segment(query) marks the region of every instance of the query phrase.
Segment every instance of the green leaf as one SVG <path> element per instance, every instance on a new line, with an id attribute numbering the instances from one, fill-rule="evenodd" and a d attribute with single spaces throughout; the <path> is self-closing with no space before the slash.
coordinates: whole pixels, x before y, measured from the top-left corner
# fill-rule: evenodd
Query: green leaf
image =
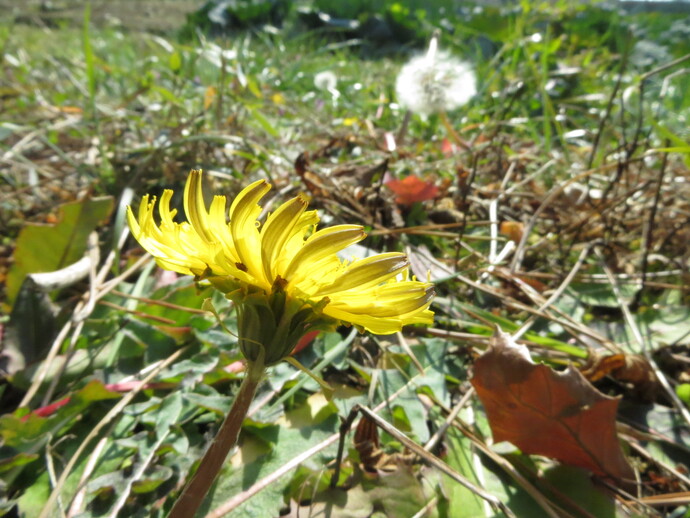
<path id="1" fill-rule="evenodd" d="M 680 341 L 686 338 L 690 333 L 690 308 L 686 305 L 681 305 L 663 304 L 661 301 L 652 307 L 641 308 L 637 316 L 637 322 L 646 340 L 651 344 L 653 349 Z"/>
<path id="2" fill-rule="evenodd" d="M 201 289 L 194 283 L 192 278 L 188 277 L 181 277 L 178 281 L 157 290 L 147 298 L 154 301 L 161 300 L 168 304 L 173 304 L 180 307 L 170 307 L 144 301 L 139 302 L 137 309 L 147 314 L 169 319 L 175 322 L 177 326 L 188 325 L 193 318 L 200 318 L 198 314 L 190 311 L 186 311 L 185 308 L 190 308 L 196 310 L 200 309 L 205 299 L 211 296 L 214 290 L 210 287 Z M 205 318 L 210 322 L 211 318 Z"/>
<path id="3" fill-rule="evenodd" d="M 613 289 L 610 284 L 594 283 L 572 283 L 569 287 L 568 291 L 575 294 L 576 299 L 580 302 L 591 306 L 600 307 L 611 307 L 616 308 L 620 307 L 620 302 Z M 629 300 L 639 290 L 639 286 L 632 284 L 621 284 L 620 289 L 622 296 Z"/>
<path id="4" fill-rule="evenodd" d="M 0 473 L 5 472 L 32 462 L 38 458 L 39 458 L 39 454 L 21 453 L 16 453 L 8 456 L 0 455 Z"/>
<path id="5" fill-rule="evenodd" d="M 223 416 L 228 412 L 232 402 L 232 398 L 227 396 L 215 395 L 204 395 L 196 393 L 186 393 L 183 397 L 188 402 L 198 407 L 206 409 Z"/>
<path id="6" fill-rule="evenodd" d="M 159 440 L 163 440 L 170 432 L 170 427 L 178 422 L 183 408 L 182 396 L 179 391 L 174 393 L 165 398 L 157 414 L 156 425 L 156 434 Z"/>
<path id="7" fill-rule="evenodd" d="M 170 434 L 166 437 L 164 445 L 161 448 L 160 454 L 163 455 L 168 451 L 173 450 L 177 456 L 186 456 L 189 450 L 190 444 L 189 439 L 185 433 L 177 426 L 171 430 Z"/>
<path id="8" fill-rule="evenodd" d="M 125 489 L 126 481 L 123 471 L 115 471 L 103 475 L 99 477 L 95 477 L 90 480 L 87 486 L 87 492 L 91 494 L 96 494 L 101 492 L 104 490 L 109 490 L 115 492 L 119 492 Z"/>
<path id="9" fill-rule="evenodd" d="M 687 405 L 690 406 L 690 383 L 681 383 L 676 388 L 676 393 L 681 400 Z"/>
<path id="10" fill-rule="evenodd" d="M 542 476 L 547 486 L 554 489 L 554 500 L 558 502 L 563 496 L 567 497 L 560 503 L 567 509 L 568 501 L 577 503 L 578 511 L 582 510 L 598 518 L 614 518 L 616 514 L 616 508 L 614 498 L 603 491 L 594 483 L 590 474 L 585 470 L 564 465 L 557 465 L 542 472 Z"/>
<path id="11" fill-rule="evenodd" d="M 185 376 L 198 375 L 202 375 L 211 371 L 218 365 L 219 357 L 219 351 L 216 349 L 209 349 L 207 352 L 199 354 L 187 359 L 175 363 L 161 373 L 160 380 L 173 380 Z"/>
<path id="12" fill-rule="evenodd" d="M 39 516 L 43 506 L 49 496 L 52 490 L 48 473 L 44 471 L 28 486 L 21 496 L 17 498 L 17 503 L 19 511 L 19 516 L 32 517 Z"/>
<path id="13" fill-rule="evenodd" d="M 526 491 L 502 470 L 486 457 L 477 453 L 469 440 L 457 429 L 451 428 L 447 436 L 448 452 L 445 460 L 452 467 L 509 506 L 516 516 L 547 517 L 546 513 Z M 464 488 L 456 488 L 457 482 L 444 477 L 443 486 L 449 494 L 447 505 L 450 518 L 470 518 L 474 516 L 499 517 L 504 515 L 489 512 L 482 501 L 482 512 L 478 514 L 465 513 L 465 506 L 471 509 L 476 505 L 475 496 L 470 496 L 470 492 Z M 490 428 L 485 414 L 476 400 L 471 408 L 462 409 L 459 417 L 466 422 L 471 423 L 486 435 L 490 435 Z M 536 468 L 531 463 L 530 457 L 513 453 L 512 458 L 522 465 L 523 476 L 527 471 L 537 472 Z M 496 445 L 492 448 L 496 451 Z"/>
<path id="14" fill-rule="evenodd" d="M 347 490 L 340 488 L 329 489 L 316 495 L 313 501 L 309 503 L 308 508 L 309 513 L 313 516 L 322 516 L 332 518 L 370 518 L 374 516 L 374 503 L 366 490 L 361 485 L 357 485 Z"/>
<path id="15" fill-rule="evenodd" d="M 174 474 L 173 469 L 167 466 L 162 466 L 158 465 L 149 470 L 143 477 L 132 484 L 132 491 L 139 494 L 153 491 L 170 478 Z"/>
<path id="16" fill-rule="evenodd" d="M 397 469 L 377 477 L 368 476 L 357 470 L 348 484 L 348 488 L 328 488 L 318 493 L 305 504 L 299 515 L 305 514 L 311 516 L 327 516 L 333 518 L 356 518 L 401 517 L 416 516 L 432 498 L 428 482 L 416 472 L 416 468 L 410 465 L 401 464 Z M 440 516 L 435 507 L 426 511 L 423 515 L 430 518 Z M 297 493 L 297 498 L 305 499 L 305 493 Z"/>
<path id="17" fill-rule="evenodd" d="M 326 419 L 337 412 L 337 407 L 330 401 L 321 392 L 317 392 L 308 397 L 304 404 L 287 412 L 285 416 L 286 421 L 293 427 L 301 427 L 319 424 Z"/>
<path id="18" fill-rule="evenodd" d="M 164 100 L 168 102 L 177 106 L 184 106 L 184 101 L 179 98 L 173 93 L 169 90 L 161 86 L 157 85 L 153 85 L 151 90 L 158 92 Z"/>
<path id="19" fill-rule="evenodd" d="M 52 302 L 47 294 L 37 288 L 34 282 L 27 279 L 22 285 L 12 310 L 3 345 L 3 353 L 8 359 L 7 364 L 4 370 L 11 376 L 28 365 L 39 361 L 46 356 L 55 335 L 56 319 Z"/>
<path id="20" fill-rule="evenodd" d="M 476 475 L 475 470 L 476 454 L 473 450 L 471 441 L 454 428 L 450 428 L 446 436 L 447 446 L 447 453 L 444 460 L 449 466 L 475 484 L 481 487 L 482 483 Z M 448 518 L 472 518 L 484 515 L 484 504 L 482 499 L 473 492 L 445 475 L 443 475 L 443 483 L 449 504 Z M 462 505 L 456 504 L 462 501 Z"/>
<path id="21" fill-rule="evenodd" d="M 413 516 L 421 510 L 430 499 L 425 493 L 423 484 L 419 477 L 413 472 L 413 467 L 402 464 L 397 470 L 377 480 L 371 480 L 363 479 L 363 485 L 376 508 L 382 509 L 386 517 Z M 425 516 L 433 517 L 434 513 L 429 513 Z"/>
<path id="22" fill-rule="evenodd" d="M 253 458 L 246 456 L 245 445 L 227 463 L 229 469 L 221 475 L 202 507 L 202 516 L 273 472 L 294 457 L 320 442 L 337 430 L 338 416 L 332 415 L 317 425 L 298 428 L 292 428 L 288 426 L 271 427 L 275 436 L 271 442 L 272 447 L 269 453 Z M 278 516 L 280 510 L 283 506 L 283 492 L 290 482 L 289 474 L 277 480 L 235 509 L 232 514 L 233 518 L 255 518 L 259 516 Z M 335 451 L 336 443 L 323 451 L 323 455 L 332 456 Z"/>
<path id="23" fill-rule="evenodd" d="M 181 68 L 182 64 L 182 60 L 181 56 L 179 52 L 175 51 L 170 55 L 169 60 L 169 64 L 170 70 L 174 72 L 178 72 Z"/>
<path id="24" fill-rule="evenodd" d="M 79 349 L 70 355 L 59 355 L 49 364 L 46 377 L 41 386 L 51 383 L 53 379 L 56 375 L 60 375 L 58 387 L 62 388 L 68 383 L 83 378 L 86 373 L 96 368 L 100 368 L 105 365 L 108 348 L 95 349 Z M 26 389 L 30 386 L 36 373 L 44 364 L 45 360 L 39 363 L 35 363 L 16 373 L 11 379 L 12 384 L 20 388 Z M 63 367 L 68 360 L 67 369 Z"/>
<path id="25" fill-rule="evenodd" d="M 12 305 L 26 276 L 31 273 L 48 272 L 57 270 L 72 264 L 81 258 L 86 248 L 88 235 L 110 215 L 113 205 L 113 200 L 110 196 L 99 198 L 90 198 L 61 205 L 58 210 L 58 223 L 50 225 L 31 223 L 24 227 L 17 238 L 13 264 L 7 278 L 7 301 Z"/>
<path id="26" fill-rule="evenodd" d="M 623 418 L 632 423 L 641 430 L 652 430 L 659 436 L 658 440 L 646 441 L 645 448 L 652 458 L 661 464 L 672 465 L 690 465 L 690 453 L 687 446 L 690 442 L 690 431 L 685 427 L 679 425 L 679 419 L 677 411 L 664 405 L 657 404 L 645 405 L 628 402 L 624 399 L 619 408 L 619 413 Z"/>
<path id="27" fill-rule="evenodd" d="M 279 133 L 273 125 L 257 110 L 250 110 L 253 117 L 259 124 L 269 135 L 276 138 L 279 137 Z"/>

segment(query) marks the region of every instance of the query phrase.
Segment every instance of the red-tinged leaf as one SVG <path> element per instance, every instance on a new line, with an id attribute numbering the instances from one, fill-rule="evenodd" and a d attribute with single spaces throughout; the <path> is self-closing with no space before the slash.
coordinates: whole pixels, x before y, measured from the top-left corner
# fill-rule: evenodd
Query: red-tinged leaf
<path id="1" fill-rule="evenodd" d="M 41 407 L 26 415 L 21 418 L 22 422 L 28 420 L 30 415 L 32 414 L 39 417 L 47 417 L 53 414 L 60 408 L 64 406 L 69 403 L 71 398 L 67 396 L 54 403 Z"/>
<path id="2" fill-rule="evenodd" d="M 156 282 L 155 289 L 157 289 L 170 285 L 174 283 L 179 279 L 180 275 L 175 272 L 161 269 L 159 269 L 156 274 Z"/>
<path id="3" fill-rule="evenodd" d="M 441 143 L 441 150 L 445 157 L 449 157 L 455 154 L 459 149 L 459 148 L 448 139 L 444 138 Z"/>
<path id="4" fill-rule="evenodd" d="M 111 391 L 124 393 L 139 389 L 144 390 L 164 390 L 176 388 L 179 384 L 171 382 L 155 382 L 145 383 L 145 384 L 138 380 L 131 380 L 131 381 L 109 384 L 105 385 L 106 389 Z"/>
<path id="5" fill-rule="evenodd" d="M 246 366 L 245 362 L 240 360 L 233 362 L 224 367 L 224 370 L 228 372 L 235 373 L 245 370 Z"/>
<path id="6" fill-rule="evenodd" d="M 310 331 L 300 339 L 291 354 L 293 355 L 297 353 L 311 344 L 312 342 L 321 331 Z M 241 372 L 246 369 L 246 364 L 243 360 L 239 360 L 229 364 L 224 367 L 224 370 L 231 373 L 236 373 Z"/>
<path id="7" fill-rule="evenodd" d="M 416 202 L 420 202 L 433 199 L 438 195 L 439 191 L 438 187 L 432 182 L 422 180 L 418 177 L 414 175 L 410 175 L 402 180 L 393 179 L 386 182 L 386 186 L 397 195 L 396 202 L 403 205 L 410 205 Z"/>
<path id="8" fill-rule="evenodd" d="M 317 337 L 320 331 L 311 331 L 304 335 L 298 342 L 291 354 L 294 355 L 296 354 L 311 344 L 313 340 Z"/>
<path id="9" fill-rule="evenodd" d="M 156 382 L 144 384 L 140 381 L 134 380 L 132 381 L 109 384 L 104 385 L 105 390 L 109 392 L 129 392 L 138 388 L 147 389 L 171 389 L 176 387 L 177 383 L 163 382 Z M 48 417 L 52 415 L 61 408 L 71 402 L 71 396 L 68 396 L 48 405 L 40 407 L 19 418 L 23 422 L 27 421 L 31 416 L 40 417 Z M 101 394 L 99 397 L 107 399 L 114 396 L 105 395 Z M 95 394 L 92 390 L 91 398 Z"/>
<path id="10" fill-rule="evenodd" d="M 558 372 L 545 365 L 533 364 L 525 347 L 514 343 L 509 335 L 498 331 L 492 339 L 490 348 L 475 361 L 472 383 L 486 410 L 495 442 L 509 441 L 526 453 L 546 456 L 568 464 L 585 468 L 601 476 L 630 481 L 634 475 L 622 452 L 616 433 L 616 414 L 619 400 L 605 395 L 594 388 L 579 371 L 570 368 L 563 372 Z"/>

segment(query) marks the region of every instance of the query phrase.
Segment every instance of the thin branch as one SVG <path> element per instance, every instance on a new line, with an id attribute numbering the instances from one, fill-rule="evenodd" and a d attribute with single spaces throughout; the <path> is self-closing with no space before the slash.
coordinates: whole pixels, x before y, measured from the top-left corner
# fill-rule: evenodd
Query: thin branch
<path id="1" fill-rule="evenodd" d="M 668 154 L 664 152 L 662 163 L 659 172 L 653 201 L 648 220 L 645 222 L 645 226 L 642 247 L 642 257 L 641 270 L 642 276 L 640 289 L 637 293 L 635 299 L 635 303 L 639 303 L 644 290 L 647 274 L 650 247 L 652 242 L 652 236 L 655 225 L 656 216 L 661 196 L 661 190 L 668 161 Z M 668 140 L 666 145 L 668 147 Z"/>
<path id="2" fill-rule="evenodd" d="M 610 96 L 603 116 L 601 117 L 597 131 L 592 145 L 592 149 L 588 161 L 587 169 L 591 169 L 593 165 L 596 154 L 606 122 L 610 116 L 617 93 L 622 83 L 623 77 L 627 64 L 627 51 L 619 68 L 618 77 Z"/>

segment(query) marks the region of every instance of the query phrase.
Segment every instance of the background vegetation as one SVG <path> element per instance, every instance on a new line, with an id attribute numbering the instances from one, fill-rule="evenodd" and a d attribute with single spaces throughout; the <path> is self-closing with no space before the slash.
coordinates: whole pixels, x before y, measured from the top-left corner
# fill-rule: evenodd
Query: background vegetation
<path id="1" fill-rule="evenodd" d="M 417 276 L 430 275 L 437 285 L 436 326 L 387 337 L 360 335 L 349 329 L 317 337 L 297 357 L 336 389 L 332 395 L 285 363 L 272 368 L 244 427 L 241 444 L 205 503 L 204 512 L 237 516 L 484 516 L 503 515 L 388 433 L 361 423 L 347 438 L 337 488 L 331 488 L 340 422 L 357 403 L 366 405 L 471 482 L 486 489 L 519 516 L 688 516 L 689 415 L 690 161 L 688 152 L 690 20 L 675 13 L 622 11 L 616 3 L 524 2 L 506 7 L 437 2 L 305 2 L 237 0 L 200 8 L 179 2 L 32 5 L 7 10 L 0 27 L 0 251 L 2 364 L 0 450 L 2 511 L 15 516 L 163 516 L 230 405 L 241 374 L 237 345 L 200 306 L 210 296 L 232 330 L 235 316 L 224 299 L 191 281 L 160 271 L 126 234 L 124 208 L 145 194 L 175 188 L 178 204 L 189 168 L 204 168 L 210 192 L 233 195 L 256 178 L 269 178 L 278 202 L 304 191 L 327 223 L 359 223 L 370 229 L 369 249 L 408 251 Z M 636 481 L 627 485 L 493 441 L 487 414 L 468 380 L 496 325 L 528 346 L 534 359 L 560 370 L 571 364 L 604 394 L 621 397 L 616 428 Z M 475 64 L 479 91 L 468 105 L 448 114 L 461 141 L 454 140 L 437 116 L 406 118 L 395 98 L 395 76 L 409 56 L 422 52 L 437 27 L 442 48 Z M 50 290 L 30 273 L 56 271 L 86 256 L 85 277 Z M 337 95 L 314 87 L 314 75 L 327 70 L 337 75 Z M 412 176 L 422 182 L 405 194 L 393 193 L 389 181 Z M 431 199 L 419 185 L 437 187 Z"/>

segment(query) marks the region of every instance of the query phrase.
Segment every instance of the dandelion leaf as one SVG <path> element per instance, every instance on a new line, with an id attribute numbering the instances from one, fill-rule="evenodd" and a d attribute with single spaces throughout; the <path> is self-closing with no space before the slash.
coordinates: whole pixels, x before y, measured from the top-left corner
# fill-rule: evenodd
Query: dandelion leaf
<path id="1" fill-rule="evenodd" d="M 112 209 L 113 201 L 111 197 L 102 197 L 98 198 L 87 198 L 79 201 L 67 203 L 58 208 L 57 223 L 53 225 L 30 223 L 22 229 L 17 239 L 13 265 L 7 277 L 7 301 L 12 305 L 26 276 L 31 273 L 55 271 L 76 262 L 84 254 L 89 233 L 108 217 Z"/>

